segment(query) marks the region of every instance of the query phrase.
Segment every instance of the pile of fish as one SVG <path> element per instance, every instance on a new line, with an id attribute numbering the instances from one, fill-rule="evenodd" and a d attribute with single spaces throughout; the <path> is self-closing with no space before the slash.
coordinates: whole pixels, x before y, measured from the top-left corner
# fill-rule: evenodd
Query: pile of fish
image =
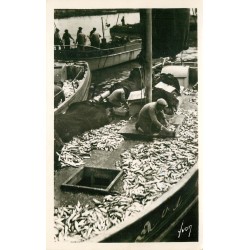
<path id="1" fill-rule="evenodd" d="M 175 131 L 176 129 L 176 127 L 172 124 L 170 124 L 166 127 L 168 131 Z"/>
<path id="2" fill-rule="evenodd" d="M 199 92 L 197 90 L 191 89 L 185 88 L 187 89 L 184 89 L 182 93 L 185 95 L 189 96 L 190 95 L 195 95 Z"/>
<path id="3" fill-rule="evenodd" d="M 55 241 L 85 241 L 95 236 L 117 224 L 138 213 L 166 192 L 182 178 L 197 161 L 198 153 L 198 122 L 196 110 L 189 110 L 179 109 L 178 114 L 185 115 L 185 119 L 179 130 L 180 136 L 171 140 L 157 139 L 149 143 L 141 143 L 126 151 L 121 154 L 121 160 L 115 163 L 116 167 L 123 170 L 123 190 L 120 194 L 114 195 L 107 195 L 101 201 L 93 199 L 94 206 L 84 206 L 79 203 L 75 206 L 60 207 L 56 208 L 54 213 L 55 221 Z"/>
<path id="4" fill-rule="evenodd" d="M 181 60 L 185 62 L 186 61 L 197 61 L 198 54 L 197 53 L 197 48 L 195 47 L 191 47 L 187 50 L 185 50 L 177 55 L 176 58 L 176 62 L 182 61 Z"/>
<path id="5" fill-rule="evenodd" d="M 59 207 L 54 209 L 54 235 L 55 241 L 77 241 L 77 242 L 86 240 L 97 235 L 102 231 L 106 230 L 116 225 L 122 221 L 127 217 L 139 212 L 143 209 L 143 205 L 133 201 L 133 199 L 125 196 L 106 195 L 102 201 L 96 200 L 98 199 L 93 199 L 94 207 L 90 208 L 89 205 L 81 205 L 79 201 L 77 205 L 73 206 L 69 205 L 65 207 Z"/>
<path id="6" fill-rule="evenodd" d="M 103 127 L 98 129 L 92 130 L 86 132 L 81 135 L 73 137 L 73 139 L 69 142 L 64 144 L 64 145 L 59 156 L 59 160 L 61 163 L 61 167 L 71 166 L 74 167 L 78 167 L 84 164 L 84 159 L 90 158 L 90 151 L 95 149 L 99 150 L 112 151 L 116 149 L 124 139 L 122 135 L 118 134 L 118 132 L 128 121 L 122 120 L 115 124 L 109 124 Z"/>
<path id="7" fill-rule="evenodd" d="M 183 92 L 184 95 L 190 96 L 189 101 L 191 103 L 198 105 L 198 91 L 193 89 L 185 89 Z"/>
<path id="8" fill-rule="evenodd" d="M 189 99 L 190 104 L 191 103 L 198 105 L 198 98 L 199 97 L 195 96 Z"/>
<path id="9" fill-rule="evenodd" d="M 66 79 L 63 83 L 63 89 L 65 96 L 65 98 L 66 100 L 75 93 L 77 87 L 73 82 L 74 86 L 73 86 L 71 81 L 67 80 Z"/>

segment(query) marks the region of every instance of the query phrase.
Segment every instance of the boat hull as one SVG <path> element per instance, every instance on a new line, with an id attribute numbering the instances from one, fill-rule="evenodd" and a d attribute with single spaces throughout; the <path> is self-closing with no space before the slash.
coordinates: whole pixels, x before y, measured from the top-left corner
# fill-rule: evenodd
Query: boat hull
<path id="1" fill-rule="evenodd" d="M 76 66 L 80 72 L 81 69 L 84 70 L 83 76 L 79 81 L 78 79 L 79 86 L 74 94 L 68 99 L 61 104 L 60 104 L 58 108 L 54 110 L 54 115 L 59 115 L 57 114 L 65 113 L 69 106 L 73 103 L 82 101 L 87 100 L 89 92 L 89 90 L 91 82 L 91 74 L 89 66 L 86 62 L 84 64 Z M 63 65 L 55 66 L 54 71 L 54 75 L 55 81 L 59 79 L 63 81 L 67 79 L 67 67 L 73 67 L 65 64 L 61 64 Z"/>
<path id="2" fill-rule="evenodd" d="M 181 226 L 181 223 L 186 214 L 198 203 L 198 166 L 194 165 L 187 174 L 187 175 L 170 190 L 143 211 L 137 216 L 121 223 L 115 227 L 108 230 L 104 233 L 88 241 L 91 242 L 156 242 L 167 241 L 168 237 L 172 237 L 171 232 L 175 226 Z"/>
<path id="3" fill-rule="evenodd" d="M 134 60 L 137 58 L 141 51 L 141 43 L 139 42 L 137 43 L 133 43 L 111 49 L 89 50 L 82 52 L 75 49 L 69 50 L 68 51 L 62 50 L 55 50 L 54 53 L 55 61 L 63 61 L 68 62 L 72 61 L 76 62 L 80 62 L 83 60 L 88 62 L 91 71 L 99 70 Z"/>

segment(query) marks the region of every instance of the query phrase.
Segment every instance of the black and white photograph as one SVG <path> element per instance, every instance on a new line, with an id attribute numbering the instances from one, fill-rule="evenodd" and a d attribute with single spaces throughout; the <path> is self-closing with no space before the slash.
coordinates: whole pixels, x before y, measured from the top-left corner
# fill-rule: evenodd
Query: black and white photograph
<path id="1" fill-rule="evenodd" d="M 67 4 L 67 8 L 58 4 L 49 8 L 52 18 L 47 19 L 48 37 L 51 42 L 49 50 L 51 80 L 54 81 L 54 98 L 52 94 L 52 82 L 50 82 L 50 102 L 53 106 L 50 110 L 50 124 L 52 141 L 51 147 L 50 176 L 53 180 L 51 203 L 48 217 L 52 219 L 48 227 L 48 237 L 55 247 L 65 243 L 74 249 L 87 243 L 162 243 L 188 244 L 194 243 L 194 249 L 200 249 L 199 244 L 202 232 L 200 203 L 198 110 L 199 50 L 200 12 L 199 5 L 174 7 L 166 4 L 154 7 L 119 8 L 115 6 L 107 8 L 92 8 Z"/>

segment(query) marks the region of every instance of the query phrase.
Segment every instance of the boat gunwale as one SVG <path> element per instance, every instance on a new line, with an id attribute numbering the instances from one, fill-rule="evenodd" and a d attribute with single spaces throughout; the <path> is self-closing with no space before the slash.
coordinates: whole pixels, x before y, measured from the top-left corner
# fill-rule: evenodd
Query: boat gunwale
<path id="1" fill-rule="evenodd" d="M 76 90 L 69 98 L 59 105 L 57 109 L 54 109 L 54 115 L 60 114 L 66 107 L 69 102 L 73 99 L 78 92 L 82 90 L 82 89 L 85 85 L 86 81 L 89 79 L 90 73 L 90 69 L 88 63 L 84 61 L 85 64 L 87 64 L 87 69 L 84 73 L 84 77 L 80 80 L 77 80 L 81 83 L 80 84 Z M 79 67 L 80 67 L 84 69 L 84 66 L 82 65 L 76 64 L 72 66 Z M 68 67 L 73 65 L 67 65 L 65 62 L 65 67 Z M 62 66 L 62 70 L 64 68 L 63 64 Z"/>
<path id="2" fill-rule="evenodd" d="M 96 50 L 90 51 L 78 51 L 83 54 L 85 53 L 89 53 L 95 51 L 99 51 L 97 52 L 104 51 L 104 52 L 107 51 L 123 48 L 125 47 L 125 48 L 129 47 L 128 48 L 133 46 L 136 45 L 141 45 L 141 42 L 136 42 L 138 43 L 130 44 L 126 44 L 122 46 L 114 47 L 106 49 L 100 49 L 96 47 L 90 46 L 87 47 L 91 47 L 96 48 Z M 105 55 L 102 56 L 88 57 L 83 57 L 87 59 L 98 58 L 105 57 L 105 56 Z M 143 48 L 139 47 L 141 48 L 136 48 L 132 50 L 121 51 L 124 53 L 124 52 L 128 52 L 136 50 L 140 50 Z M 122 53 L 121 52 L 117 53 L 113 52 L 111 54 L 107 55 L 106 56 L 110 56 L 111 55 Z M 59 59 L 54 59 L 57 60 L 62 61 Z M 55 49 L 54 51 L 56 51 Z M 61 51 L 60 49 L 59 51 Z"/>
<path id="3" fill-rule="evenodd" d="M 101 242 L 104 240 L 108 237 L 117 233 L 123 229 L 131 225 L 144 217 L 148 214 L 152 212 L 167 201 L 168 200 L 175 195 L 175 193 L 179 191 L 190 179 L 198 170 L 198 161 L 187 173 L 176 185 L 152 203 L 136 215 L 138 215 L 139 216 L 134 216 L 125 220 L 113 227 L 105 231 L 101 232 L 101 234 L 86 241 L 84 241 L 84 243 L 93 242 Z"/>
<path id="4" fill-rule="evenodd" d="M 126 51 L 124 51 L 117 53 L 112 54 L 98 57 L 86 57 L 85 56 L 86 60 L 93 59 L 98 59 L 107 58 L 113 56 L 111 57 L 116 56 L 127 53 L 130 53 L 136 51 L 141 50 L 141 48 L 139 48 L 135 49 Z"/>

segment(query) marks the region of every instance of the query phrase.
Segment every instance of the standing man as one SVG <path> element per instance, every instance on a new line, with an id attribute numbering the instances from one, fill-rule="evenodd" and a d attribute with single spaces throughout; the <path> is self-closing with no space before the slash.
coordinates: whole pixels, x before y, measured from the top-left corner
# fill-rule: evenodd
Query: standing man
<path id="1" fill-rule="evenodd" d="M 61 49 L 63 49 L 62 43 L 63 45 L 62 40 L 59 33 L 60 30 L 57 28 L 55 29 L 54 38 L 54 44 L 56 48 L 56 50 L 60 50 L 59 49 L 61 45 Z"/>
<path id="2" fill-rule="evenodd" d="M 74 43 L 74 40 L 71 35 L 66 28 L 65 32 L 66 33 L 64 33 L 62 38 L 64 42 L 64 46 L 65 50 L 69 50 L 70 48 L 70 39 L 72 39 Z"/>
<path id="3" fill-rule="evenodd" d="M 90 32 L 90 38 L 91 46 L 93 46 L 99 48 L 100 46 L 100 39 L 101 35 L 97 32 L 96 33 L 96 28 L 92 28 L 94 29 Z"/>
<path id="4" fill-rule="evenodd" d="M 122 24 L 122 26 L 125 26 L 125 20 L 124 15 L 121 20 Z"/>
<path id="5" fill-rule="evenodd" d="M 78 50 L 84 51 L 82 50 L 84 50 L 84 46 L 86 45 L 87 38 L 85 34 L 82 33 L 82 29 L 80 26 L 78 30 L 77 34 L 78 33 L 76 41 L 77 46 Z"/>

